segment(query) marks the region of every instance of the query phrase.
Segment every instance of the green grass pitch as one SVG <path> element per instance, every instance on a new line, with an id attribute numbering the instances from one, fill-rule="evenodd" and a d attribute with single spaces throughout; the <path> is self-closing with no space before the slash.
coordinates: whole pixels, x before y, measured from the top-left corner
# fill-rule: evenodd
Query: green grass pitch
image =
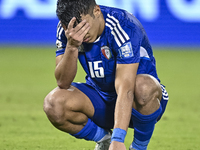
<path id="1" fill-rule="evenodd" d="M 56 83 L 54 78 L 55 58 L 55 48 L 34 48 L 24 47 L 20 48 L 10 47 L 0 47 L 1 56 L 0 57 L 0 150 L 93 150 L 96 143 L 83 140 L 78 140 L 56 129 L 50 124 L 43 111 L 43 100 L 46 94 L 56 86 Z M 200 108 L 199 104 L 200 98 L 200 51 L 186 49 L 182 50 L 174 49 L 167 50 L 163 49 L 159 52 L 157 48 L 154 52 L 157 62 L 158 75 L 161 79 L 161 82 L 165 85 L 170 97 L 167 109 L 162 119 L 157 124 L 153 136 L 149 145 L 149 150 L 196 150 L 200 148 Z M 132 141 L 133 134 L 133 130 L 129 129 L 125 142 L 127 149 Z M 75 81 L 83 82 L 85 73 L 79 66 L 78 74 L 75 79 Z"/>

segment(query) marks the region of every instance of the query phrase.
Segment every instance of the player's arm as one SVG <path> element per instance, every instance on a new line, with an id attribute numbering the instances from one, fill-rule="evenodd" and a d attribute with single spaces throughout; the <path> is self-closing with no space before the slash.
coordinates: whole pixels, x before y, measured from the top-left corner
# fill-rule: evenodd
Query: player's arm
<path id="1" fill-rule="evenodd" d="M 56 76 L 57 83 L 60 88 L 69 88 L 69 87 L 74 79 L 77 71 L 77 67 L 78 51 L 78 47 L 82 44 L 84 36 L 86 35 L 90 28 L 89 24 L 84 20 L 74 28 L 74 24 L 76 20 L 75 16 L 70 22 L 67 29 L 63 24 L 64 31 L 65 29 L 65 34 L 67 38 L 67 43 L 66 47 L 65 52 L 63 55 L 57 56 L 56 61 L 55 78 Z"/>
<path id="2" fill-rule="evenodd" d="M 136 75 L 138 67 L 138 63 L 134 63 L 132 64 L 117 64 L 116 74 L 115 85 L 116 91 L 118 96 L 117 99 L 115 109 L 115 115 L 114 130 L 112 137 L 112 142 L 109 150 L 126 150 L 125 146 L 123 142 L 118 142 L 118 140 L 113 139 L 116 136 L 113 134 L 117 134 L 116 137 L 119 136 L 121 138 L 123 133 L 125 137 L 126 133 L 126 132 L 128 128 L 131 116 L 132 108 L 134 97 L 134 91 Z M 119 133 L 115 133 L 116 130 Z M 119 132 L 123 131 L 122 132 L 122 133 Z"/>

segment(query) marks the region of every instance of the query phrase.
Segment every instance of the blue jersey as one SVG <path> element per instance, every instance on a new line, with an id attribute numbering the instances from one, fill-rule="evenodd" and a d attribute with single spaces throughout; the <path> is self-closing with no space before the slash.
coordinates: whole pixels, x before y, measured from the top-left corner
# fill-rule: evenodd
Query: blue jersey
<path id="1" fill-rule="evenodd" d="M 100 6 L 102 12 L 104 17 L 105 23 L 105 27 L 103 32 L 101 36 L 93 43 L 83 43 L 79 48 L 79 60 L 86 73 L 86 83 L 94 87 L 104 99 L 108 101 L 116 99 L 116 93 L 114 84 L 115 80 L 116 64 L 124 64 L 139 63 L 137 74 L 149 74 L 155 77 L 159 81 L 160 81 L 157 75 L 155 64 L 155 59 L 153 55 L 152 49 L 147 36 L 143 27 L 139 21 L 131 14 L 123 10 L 115 8 Z M 62 27 L 59 22 L 57 30 L 57 47 L 56 56 L 60 55 L 64 53 L 67 41 L 65 34 Z"/>

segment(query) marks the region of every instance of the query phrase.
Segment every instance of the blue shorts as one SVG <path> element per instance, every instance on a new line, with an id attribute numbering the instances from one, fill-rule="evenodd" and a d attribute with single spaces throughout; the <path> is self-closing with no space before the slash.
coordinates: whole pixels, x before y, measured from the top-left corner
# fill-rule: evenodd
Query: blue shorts
<path id="1" fill-rule="evenodd" d="M 112 129 L 114 125 L 114 113 L 115 105 L 116 101 L 113 101 L 109 102 L 105 101 L 93 87 L 85 83 L 77 83 L 73 82 L 72 85 L 73 86 L 77 88 L 81 91 L 86 95 L 88 96 L 92 103 L 94 107 L 95 111 L 94 115 L 91 119 L 94 123 L 101 127 L 105 129 Z M 162 112 L 157 121 L 160 120 L 160 119 L 163 114 L 165 110 L 168 99 L 168 95 L 163 85 L 161 85 L 163 96 L 161 102 L 162 108 Z M 133 127 L 130 123 L 130 127 L 133 128 Z M 130 122 L 132 122 L 131 120 Z"/>

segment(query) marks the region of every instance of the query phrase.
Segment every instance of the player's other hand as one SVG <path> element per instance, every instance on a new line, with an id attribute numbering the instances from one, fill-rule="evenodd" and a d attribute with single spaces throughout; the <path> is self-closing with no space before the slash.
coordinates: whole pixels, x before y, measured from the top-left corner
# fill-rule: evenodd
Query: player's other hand
<path id="1" fill-rule="evenodd" d="M 120 142 L 114 141 L 112 142 L 111 143 L 111 144 L 109 148 L 109 150 L 126 150 L 125 144 Z"/>
<path id="2" fill-rule="evenodd" d="M 76 21 L 76 19 L 74 16 L 69 23 L 68 27 L 66 29 L 66 26 L 62 24 L 63 27 L 65 31 L 65 34 L 67 38 L 68 42 L 67 41 L 67 46 L 78 48 L 82 43 L 85 35 L 87 34 L 90 28 L 89 22 L 88 24 L 86 21 L 87 20 L 82 20 L 84 21 L 80 22 L 75 28 L 74 25 Z"/>

